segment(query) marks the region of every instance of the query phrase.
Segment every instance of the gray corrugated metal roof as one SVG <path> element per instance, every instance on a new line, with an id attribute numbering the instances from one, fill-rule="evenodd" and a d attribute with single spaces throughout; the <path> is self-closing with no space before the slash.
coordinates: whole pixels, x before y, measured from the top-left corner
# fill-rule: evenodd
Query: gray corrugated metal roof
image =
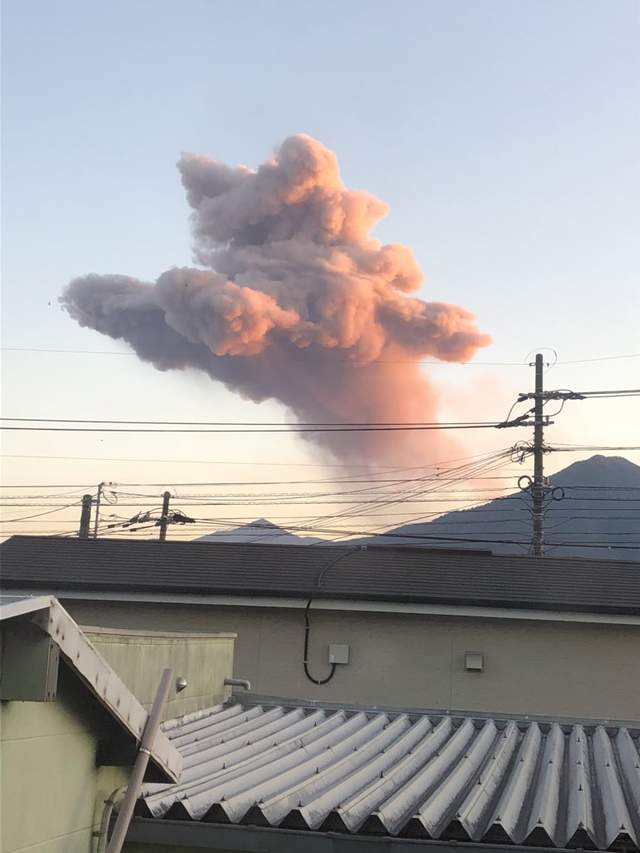
<path id="1" fill-rule="evenodd" d="M 137 814 L 149 817 L 367 834 L 587 849 L 637 849 L 640 836 L 640 766 L 638 730 L 553 723 L 429 716 L 286 707 L 267 708 L 237 705 L 219 706 L 166 723 L 163 731 L 184 757 L 184 769 L 180 784 L 173 786 L 148 786 Z"/>
<path id="2" fill-rule="evenodd" d="M 230 543 L 136 542 L 117 540 L 85 540 L 27 536 L 8 539 L 0 548 L 3 569 L 0 583 L 4 589 L 24 589 L 112 591 L 280 596 L 307 596 L 317 589 L 317 579 L 325 567 L 336 562 L 322 578 L 321 595 L 334 598 L 360 599 L 636 614 L 640 613 L 640 562 L 521 557 L 403 547 L 372 547 L 350 550 L 343 546 L 312 547 Z"/>

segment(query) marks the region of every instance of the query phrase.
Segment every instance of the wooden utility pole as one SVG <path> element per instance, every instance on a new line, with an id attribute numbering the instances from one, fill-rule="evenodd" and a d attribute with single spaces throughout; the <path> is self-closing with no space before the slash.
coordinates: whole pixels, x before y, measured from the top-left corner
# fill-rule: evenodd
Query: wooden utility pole
<path id="1" fill-rule="evenodd" d="M 96 509 L 94 521 L 94 525 L 93 538 L 97 539 L 98 535 L 99 517 L 101 500 L 104 486 L 105 486 L 105 482 L 101 482 L 98 486 L 96 500 Z"/>
<path id="2" fill-rule="evenodd" d="M 170 498 L 171 496 L 169 491 L 165 491 L 163 494 L 163 500 L 162 513 L 160 521 L 159 541 L 165 541 L 168 523 L 168 517 Z"/>
<path id="3" fill-rule="evenodd" d="M 82 499 L 82 506 L 80 523 L 78 536 L 82 539 L 86 539 L 89 538 L 89 533 L 92 503 L 93 499 L 91 494 L 85 494 Z"/>
<path id="4" fill-rule="evenodd" d="M 543 521 L 545 488 L 543 460 L 544 450 L 544 425 L 543 406 L 544 402 L 543 381 L 543 354 L 537 353 L 535 361 L 534 423 L 534 440 L 533 445 L 534 467 L 534 474 L 532 486 L 533 524 L 532 549 L 534 556 L 540 557 L 544 556 L 544 528 Z"/>

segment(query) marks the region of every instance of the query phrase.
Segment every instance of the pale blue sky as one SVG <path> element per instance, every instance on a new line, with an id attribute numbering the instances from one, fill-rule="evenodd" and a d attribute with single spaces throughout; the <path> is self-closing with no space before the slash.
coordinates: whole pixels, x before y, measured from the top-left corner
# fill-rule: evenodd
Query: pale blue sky
<path id="1" fill-rule="evenodd" d="M 89 272 L 122 272 L 151 280 L 169 266 L 190 263 L 187 210 L 174 162 L 184 150 L 256 167 L 287 134 L 310 133 L 337 152 L 346 184 L 373 192 L 391 205 L 391 213 L 376 231 L 380 239 L 411 244 L 426 275 L 423 298 L 455 302 L 475 311 L 480 327 L 494 336 L 495 345 L 477 357 L 489 361 L 521 361 L 535 347 L 556 347 L 562 360 L 639 352 L 640 84 L 638 51 L 640 4 L 634 0 L 511 0 L 286 2 L 224 2 L 220 0 L 4 1 L 3 7 L 3 211 L 4 217 L 3 346 L 118 351 L 124 347 L 76 326 L 57 306 L 56 299 L 69 278 Z M 162 375 L 126 356 L 47 355 L 4 352 L 3 408 L 12 416 L 272 419 L 283 415 L 276 405 L 243 402 L 201 376 Z M 4 437 L 4 454 L 245 459 L 314 462 L 314 455 L 296 439 L 172 438 L 169 453 L 166 438 L 33 433 Z M 450 367 L 429 369 L 448 395 L 444 416 L 491 418 L 504 416 L 516 392 L 531 387 L 528 368 Z M 552 440 L 576 443 L 637 444 L 638 402 L 573 403 L 548 437 Z M 18 482 L 184 477 L 183 467 L 4 458 L 5 477 Z M 630 387 L 639 385 L 640 359 L 556 367 L 547 381 L 560 387 Z M 474 437 L 464 444 L 469 453 L 505 444 L 505 434 Z M 550 471 L 575 460 L 557 456 L 550 463 Z M 198 479 L 213 477 L 214 468 L 198 469 Z"/>

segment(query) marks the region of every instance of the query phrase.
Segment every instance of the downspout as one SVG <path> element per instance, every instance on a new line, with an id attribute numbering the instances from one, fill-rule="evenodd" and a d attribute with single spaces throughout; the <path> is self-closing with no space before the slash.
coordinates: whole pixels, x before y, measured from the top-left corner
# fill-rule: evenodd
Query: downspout
<path id="1" fill-rule="evenodd" d="M 113 811 L 120 797 L 124 794 L 127 786 L 119 786 L 104 800 L 102 813 L 99 830 L 93 835 L 97 839 L 95 853 L 105 853 L 109 826 Z"/>
<path id="2" fill-rule="evenodd" d="M 148 716 L 138 752 L 124 798 L 120 807 L 113 833 L 107 848 L 107 853 L 119 853 L 122 849 L 133 813 L 136 801 L 139 797 L 143 781 L 155 739 L 158 732 L 164 707 L 171 687 L 173 674 L 171 669 L 164 669 L 154 701 Z"/>

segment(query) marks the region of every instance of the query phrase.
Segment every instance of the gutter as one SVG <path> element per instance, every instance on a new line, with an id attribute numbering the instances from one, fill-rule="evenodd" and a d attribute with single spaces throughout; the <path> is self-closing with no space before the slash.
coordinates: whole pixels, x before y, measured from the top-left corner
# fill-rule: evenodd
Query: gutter
<path id="1" fill-rule="evenodd" d="M 132 820 L 126 842 L 150 846 L 149 853 L 161 846 L 168 848 L 180 848 L 180 853 L 192 850 L 224 851 L 224 853 L 299 853 L 303 850 L 307 853 L 421 853 L 452 853 L 467 850 L 479 853 L 550 853 L 549 848 L 506 844 L 492 844 L 446 840 L 415 839 L 386 836 L 347 835 L 338 833 L 235 825 L 214 824 L 197 821 L 180 821 L 139 817 Z M 563 848 L 553 848 L 553 853 L 577 853 Z"/>
<path id="2" fill-rule="evenodd" d="M 359 599 L 321 597 L 314 599 L 314 610 L 410 614 L 417 615 L 506 620 L 618 625 L 640 625 L 640 614 L 509 607 L 414 603 Z M 81 590 L 58 588 L 53 592 L 59 599 L 154 604 L 179 604 L 242 607 L 305 609 L 307 598 L 286 596 L 213 594 L 203 593 L 170 593 Z M 12 595 L 41 595 L 41 590 L 29 588 L 6 591 Z"/>

